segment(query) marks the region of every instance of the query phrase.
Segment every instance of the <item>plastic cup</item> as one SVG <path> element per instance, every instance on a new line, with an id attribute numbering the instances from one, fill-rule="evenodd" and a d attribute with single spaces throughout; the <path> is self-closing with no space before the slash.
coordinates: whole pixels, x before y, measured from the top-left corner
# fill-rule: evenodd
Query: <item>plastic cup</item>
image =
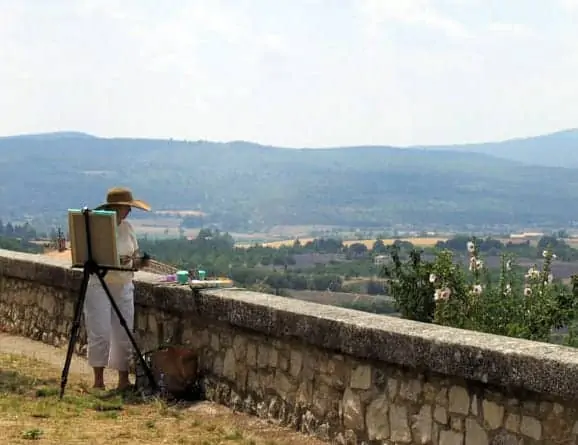
<path id="1" fill-rule="evenodd" d="M 179 271 L 176 273 L 177 281 L 180 284 L 187 284 L 189 279 L 189 275 L 188 271 Z"/>

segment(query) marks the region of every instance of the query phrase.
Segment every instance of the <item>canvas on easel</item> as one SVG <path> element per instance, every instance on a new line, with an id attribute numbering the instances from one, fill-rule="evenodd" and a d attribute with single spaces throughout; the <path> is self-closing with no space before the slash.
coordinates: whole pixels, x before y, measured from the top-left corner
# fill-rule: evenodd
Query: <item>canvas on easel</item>
<path id="1" fill-rule="evenodd" d="M 118 253 L 116 240 L 117 222 L 117 217 L 115 211 L 99 210 L 93 210 L 88 214 L 91 238 L 92 258 L 99 266 L 108 267 L 121 267 L 120 258 Z M 72 267 L 83 267 L 86 262 L 89 258 L 88 252 L 86 223 L 85 216 L 81 210 L 73 210 L 68 210 L 69 234 L 71 247 Z"/>

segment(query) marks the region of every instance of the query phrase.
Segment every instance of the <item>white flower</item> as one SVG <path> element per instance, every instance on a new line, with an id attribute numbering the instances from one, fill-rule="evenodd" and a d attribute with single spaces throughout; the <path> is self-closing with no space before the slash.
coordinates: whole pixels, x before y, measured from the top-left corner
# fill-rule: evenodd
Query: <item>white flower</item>
<path id="1" fill-rule="evenodd" d="M 552 254 L 551 258 L 554 259 L 558 258 L 557 257 L 557 255 L 556 254 Z"/>
<path id="2" fill-rule="evenodd" d="M 527 286 L 524 290 L 524 296 L 528 297 L 529 296 L 532 294 L 532 289 L 528 287 Z"/>
<path id="3" fill-rule="evenodd" d="M 507 284 L 505 288 L 505 294 L 507 295 L 511 294 L 511 285 L 509 284 Z"/>
<path id="4" fill-rule="evenodd" d="M 543 257 L 546 258 L 548 257 L 549 253 L 547 250 L 544 250 L 542 254 Z"/>
<path id="5" fill-rule="evenodd" d="M 535 278 L 539 276 L 539 272 L 535 267 L 531 267 L 528 271 L 525 277 L 530 279 Z"/>
<path id="6" fill-rule="evenodd" d="M 437 279 L 436 275 L 432 273 L 433 274 L 430 274 L 429 278 L 429 282 L 431 283 L 435 283 L 436 279 Z"/>
<path id="7" fill-rule="evenodd" d="M 473 286 L 473 290 L 474 294 L 479 295 L 482 293 L 482 285 L 478 284 L 477 284 Z"/>
<path id="8" fill-rule="evenodd" d="M 471 241 L 470 240 L 467 244 L 467 248 L 468 252 L 473 253 L 475 250 L 475 246 L 473 242 Z"/>
<path id="9" fill-rule="evenodd" d="M 449 299 L 451 295 L 451 291 L 449 288 L 445 288 L 441 293 L 441 299 L 443 300 L 447 300 Z"/>
<path id="10" fill-rule="evenodd" d="M 434 293 L 434 301 L 438 301 L 440 300 L 442 296 L 442 292 L 441 289 L 436 289 Z"/>
<path id="11" fill-rule="evenodd" d="M 547 283 L 550 284 L 553 282 L 554 277 L 552 273 L 550 273 L 547 278 Z"/>
<path id="12" fill-rule="evenodd" d="M 511 260 L 508 260 L 506 263 L 506 270 L 509 271 L 511 270 L 512 264 Z"/>
<path id="13" fill-rule="evenodd" d="M 469 265 L 469 269 L 470 271 L 474 271 L 479 269 L 483 267 L 483 261 L 479 260 L 475 257 L 471 257 Z"/>

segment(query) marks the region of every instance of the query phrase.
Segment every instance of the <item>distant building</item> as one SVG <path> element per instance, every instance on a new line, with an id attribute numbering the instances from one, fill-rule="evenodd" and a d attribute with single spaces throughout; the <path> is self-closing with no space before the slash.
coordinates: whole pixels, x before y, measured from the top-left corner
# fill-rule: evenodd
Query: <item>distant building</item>
<path id="1" fill-rule="evenodd" d="M 382 265 L 386 263 L 388 258 L 387 255 L 378 255 L 374 257 L 374 264 L 378 265 Z"/>
<path id="2" fill-rule="evenodd" d="M 525 233 L 516 234 L 512 234 L 511 233 L 510 238 L 515 239 L 537 239 L 541 238 L 546 234 L 539 232 L 523 232 Z"/>

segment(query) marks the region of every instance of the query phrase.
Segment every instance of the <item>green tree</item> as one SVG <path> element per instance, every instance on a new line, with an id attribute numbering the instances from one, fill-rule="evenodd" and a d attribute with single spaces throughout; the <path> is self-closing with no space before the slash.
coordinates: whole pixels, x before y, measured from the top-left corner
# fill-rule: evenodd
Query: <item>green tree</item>
<path id="1" fill-rule="evenodd" d="M 379 255 L 383 254 L 387 252 L 387 249 L 382 239 L 377 239 L 374 243 L 372 249 L 372 253 L 375 255 Z"/>
<path id="2" fill-rule="evenodd" d="M 381 275 L 388 280 L 388 284 L 391 296 L 395 299 L 397 307 L 403 317 L 408 319 L 425 322 L 432 322 L 435 308 L 434 299 L 434 295 L 435 289 L 430 279 L 433 269 L 433 265 L 431 262 L 423 261 L 421 257 L 421 252 L 414 250 L 410 251 L 409 259 L 405 262 L 401 261 L 400 251 L 401 249 L 399 245 L 395 244 L 390 247 L 391 264 L 383 267 Z"/>

